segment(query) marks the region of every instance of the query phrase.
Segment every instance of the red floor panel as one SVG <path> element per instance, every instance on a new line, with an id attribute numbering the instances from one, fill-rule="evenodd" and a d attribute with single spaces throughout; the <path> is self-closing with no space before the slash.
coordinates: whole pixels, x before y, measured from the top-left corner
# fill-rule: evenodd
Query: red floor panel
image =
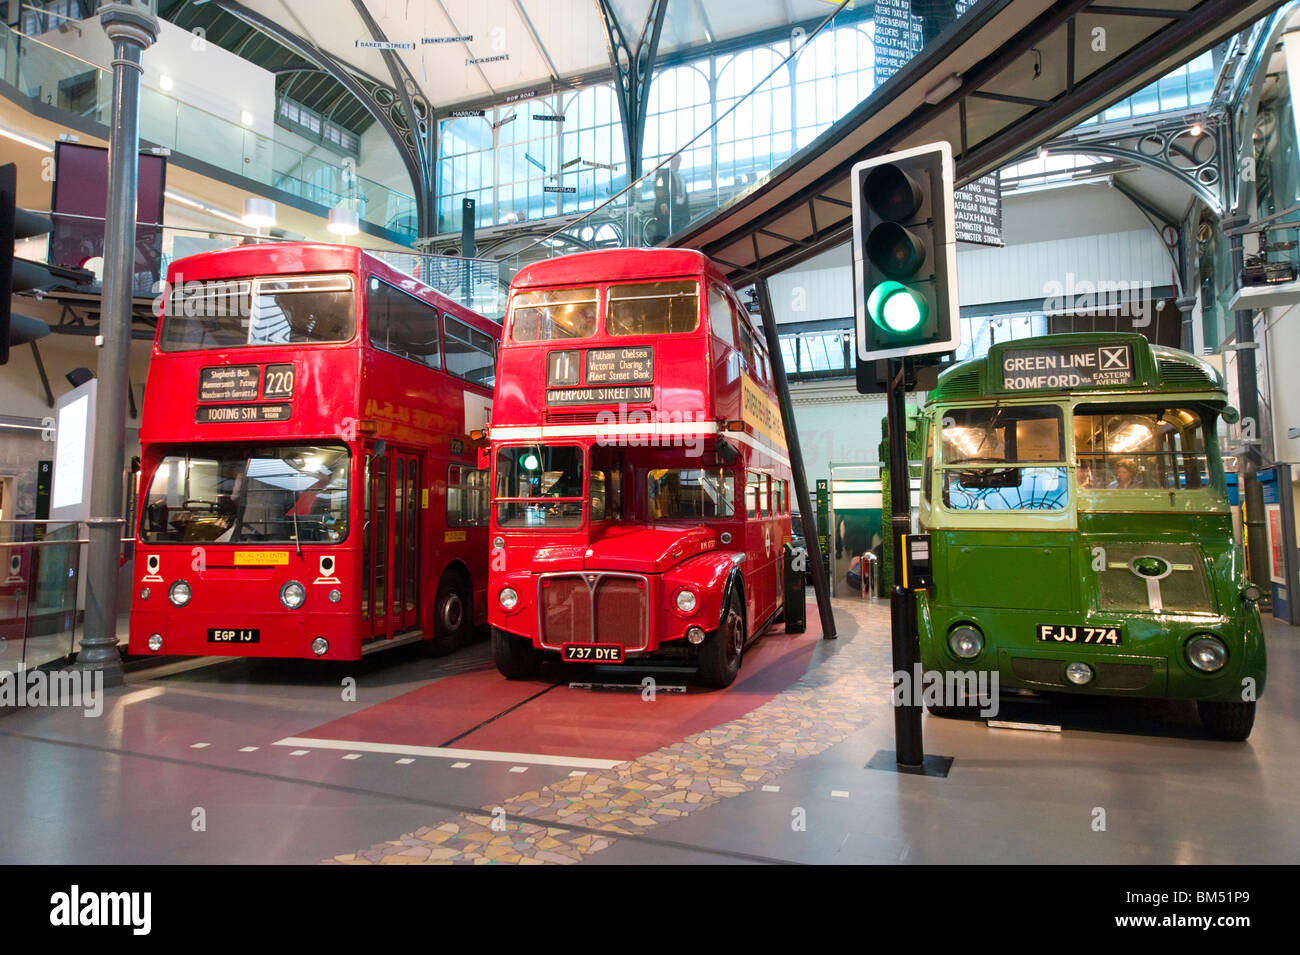
<path id="1" fill-rule="evenodd" d="M 572 690 L 562 685 L 528 702 L 523 701 L 547 689 L 549 683 L 507 681 L 491 666 L 452 676 L 298 735 L 309 738 L 511 752 L 608 759 L 632 759 L 695 733 L 737 718 L 758 707 L 805 674 L 820 634 L 811 613 L 808 633 L 788 636 L 779 626 L 762 637 L 746 653 L 739 679 L 727 690 L 710 690 L 691 684 L 685 694 L 659 692 L 654 702 L 643 701 L 640 692 Z M 514 711 L 492 718 L 521 703 Z"/>

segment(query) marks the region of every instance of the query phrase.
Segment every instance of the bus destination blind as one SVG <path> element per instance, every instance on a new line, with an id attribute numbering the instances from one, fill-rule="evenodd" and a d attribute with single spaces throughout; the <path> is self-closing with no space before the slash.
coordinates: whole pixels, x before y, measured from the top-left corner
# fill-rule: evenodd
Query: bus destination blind
<path id="1" fill-rule="evenodd" d="M 1005 350 L 1002 354 L 1003 387 L 1007 390 L 1069 389 L 1132 384 L 1136 381 L 1131 347 L 1127 344 L 1110 345 L 1069 345 Z"/>

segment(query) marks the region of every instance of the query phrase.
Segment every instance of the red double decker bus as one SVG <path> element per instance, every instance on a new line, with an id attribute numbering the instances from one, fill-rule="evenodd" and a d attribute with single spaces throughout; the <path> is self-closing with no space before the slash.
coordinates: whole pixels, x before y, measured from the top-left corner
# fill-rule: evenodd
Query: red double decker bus
<path id="1" fill-rule="evenodd" d="M 577 254 L 538 263 L 521 270 L 512 283 L 491 425 L 493 561 L 488 594 L 494 660 L 505 677 L 521 679 L 535 675 L 547 653 L 569 663 L 618 663 L 648 654 L 696 659 L 704 684 L 726 687 L 737 676 L 745 646 L 783 611 L 783 547 L 790 539 L 790 467 L 767 356 L 746 311 L 718 268 L 701 253 L 682 250 L 619 250 Z"/>
<path id="2" fill-rule="evenodd" d="M 353 659 L 373 650 L 425 639 L 434 653 L 449 652 L 468 640 L 474 624 L 486 618 L 488 486 L 470 433 L 482 428 L 490 411 L 500 327 L 355 247 L 296 243 L 252 246 L 196 255 L 172 263 L 147 383 L 141 432 L 142 454 L 130 651 L 139 654 L 194 654 Z"/>

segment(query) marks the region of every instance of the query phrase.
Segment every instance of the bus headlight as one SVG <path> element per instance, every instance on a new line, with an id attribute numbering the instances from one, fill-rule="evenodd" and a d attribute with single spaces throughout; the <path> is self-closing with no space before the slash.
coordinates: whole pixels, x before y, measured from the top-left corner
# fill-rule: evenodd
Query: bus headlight
<path id="1" fill-rule="evenodd" d="M 328 592 L 328 599 L 332 604 L 337 604 L 341 601 L 342 595 L 340 589 L 334 588 Z"/>
<path id="2" fill-rule="evenodd" d="M 517 591 L 511 587 L 507 586 L 501 589 L 498 596 L 498 600 L 501 607 L 508 612 L 512 611 L 518 604 L 519 597 Z"/>
<path id="3" fill-rule="evenodd" d="M 1241 592 L 1242 598 L 1248 601 L 1255 602 L 1261 599 L 1262 595 L 1262 591 L 1260 587 L 1254 584 L 1247 584 Z"/>
<path id="4" fill-rule="evenodd" d="M 319 656 L 323 656 L 328 652 L 329 646 L 328 641 L 324 638 L 319 636 L 314 638 L 310 646 L 314 655 Z"/>
<path id="5" fill-rule="evenodd" d="M 150 635 L 147 641 L 148 649 L 152 652 L 157 653 L 162 649 L 163 641 L 161 634 L 155 633 Z"/>
<path id="6" fill-rule="evenodd" d="M 139 593 L 140 600 L 148 600 L 151 595 L 151 591 L 149 587 L 142 587 Z"/>
<path id="7" fill-rule="evenodd" d="M 675 603 L 678 610 L 684 614 L 690 614 L 695 611 L 697 604 L 697 596 L 693 591 L 684 588 L 678 591 L 675 597 Z"/>
<path id="8" fill-rule="evenodd" d="M 280 600 L 283 606 L 291 610 L 299 608 L 305 601 L 306 592 L 304 587 L 300 582 L 291 580 L 282 587 L 280 593 Z"/>
<path id="9" fill-rule="evenodd" d="M 1211 634 L 1198 634 L 1188 641 L 1185 652 L 1189 663 L 1196 669 L 1202 672 L 1213 673 L 1223 668 L 1227 661 L 1227 648 L 1223 641 Z"/>
<path id="10" fill-rule="evenodd" d="M 972 659 L 976 657 L 982 652 L 984 644 L 983 636 L 978 629 L 968 625 L 964 625 L 954 628 L 949 635 L 949 644 L 952 651 L 956 656 L 962 659 Z"/>
<path id="11" fill-rule="evenodd" d="M 173 605 L 180 607 L 187 605 L 191 598 L 192 592 L 189 584 L 184 580 L 178 580 L 173 583 L 169 589 L 169 598 Z"/>

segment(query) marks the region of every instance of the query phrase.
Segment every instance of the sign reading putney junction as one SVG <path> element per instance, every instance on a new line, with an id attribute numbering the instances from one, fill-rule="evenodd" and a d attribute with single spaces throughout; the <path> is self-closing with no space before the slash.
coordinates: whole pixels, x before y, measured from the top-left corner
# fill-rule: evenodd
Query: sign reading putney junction
<path id="1" fill-rule="evenodd" d="M 1109 345 L 1071 345 L 1005 350 L 1002 355 L 1003 387 L 1007 390 L 1027 390 L 1047 388 L 1083 388 L 1130 384 L 1135 381 L 1132 348 L 1126 344 Z"/>

